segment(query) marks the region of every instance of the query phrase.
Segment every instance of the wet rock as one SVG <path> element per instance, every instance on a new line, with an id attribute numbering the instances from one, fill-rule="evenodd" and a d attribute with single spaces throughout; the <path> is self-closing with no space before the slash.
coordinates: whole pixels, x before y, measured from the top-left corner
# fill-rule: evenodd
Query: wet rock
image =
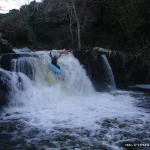
<path id="1" fill-rule="evenodd" d="M 101 55 L 105 54 L 107 57 L 107 55 L 109 56 L 111 52 L 112 51 L 104 51 L 104 49 L 92 49 L 94 50 L 77 51 L 74 52 L 75 58 L 76 56 L 79 60 L 82 65 L 83 63 L 83 66 L 86 70 L 88 75 L 92 81 L 97 91 L 110 90 L 112 89 L 109 86 L 110 80 L 107 78 L 109 78 L 108 75 L 106 79 L 106 76 L 107 68 L 105 68 L 104 64 L 104 60 Z"/>
<path id="2" fill-rule="evenodd" d="M 15 73 L 17 74 L 11 74 L 13 73 L 2 69 L 0 69 L 0 108 L 1 108 L 5 105 L 7 105 L 10 99 L 11 96 L 12 98 L 12 95 L 11 94 L 15 92 L 17 91 L 15 90 L 18 90 L 23 91 L 24 89 L 23 81 L 22 80 L 20 76 L 20 74 Z M 14 78 L 11 77 L 14 75 L 15 77 L 15 81 Z"/>
<path id="3" fill-rule="evenodd" d="M 104 54 L 106 55 L 112 69 L 115 78 L 116 84 L 118 88 L 128 88 L 129 85 L 138 84 L 146 84 L 150 83 L 150 61 L 144 59 L 142 56 L 137 58 L 135 55 L 119 51 L 111 50 L 109 50 L 102 48 L 97 47 L 92 49 L 80 51 L 75 51 L 74 54 L 79 60 L 86 70 L 88 75 L 92 81 L 95 87 L 98 91 L 106 90 L 110 90 L 107 86 L 104 75 L 104 71 L 102 63 L 100 59 L 100 55 Z"/>
<path id="4" fill-rule="evenodd" d="M 0 107 L 6 105 L 8 103 L 9 93 L 11 89 L 11 85 L 10 80 L 11 82 L 10 76 L 5 72 L 1 70 L 0 71 Z"/>
<path id="5" fill-rule="evenodd" d="M 150 84 L 141 84 L 137 85 L 133 85 L 128 87 L 134 90 L 146 92 L 149 92 L 150 94 Z"/>
<path id="6" fill-rule="evenodd" d="M 12 62 L 13 59 L 17 59 L 21 57 L 33 57 L 29 54 L 7 54 L 3 55 L 0 61 L 0 64 L 3 69 L 7 70 L 12 71 L 11 68 L 12 70 L 11 66 Z"/>

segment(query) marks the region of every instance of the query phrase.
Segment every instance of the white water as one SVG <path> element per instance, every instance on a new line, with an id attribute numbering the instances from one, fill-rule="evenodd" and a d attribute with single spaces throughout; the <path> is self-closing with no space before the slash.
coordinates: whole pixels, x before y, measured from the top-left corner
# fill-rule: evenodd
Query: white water
<path id="1" fill-rule="evenodd" d="M 110 65 L 108 61 L 106 56 L 104 55 L 105 54 L 101 55 L 101 58 L 103 62 L 103 68 L 104 72 L 105 80 L 109 89 L 116 89 L 116 86 L 114 76 Z"/>
<path id="2" fill-rule="evenodd" d="M 113 94 L 105 93 L 99 93 L 95 91 L 91 82 L 87 76 L 85 71 L 78 61 L 72 54 L 67 55 L 63 56 L 59 59 L 59 63 L 61 67 L 65 73 L 65 79 L 61 80 L 57 79 L 48 69 L 47 62 L 48 52 L 39 52 L 36 54 L 40 57 L 37 58 L 36 69 L 37 69 L 36 76 L 36 80 L 32 82 L 29 78 L 22 74 L 21 75 L 24 85 L 24 91 L 19 90 L 11 96 L 9 106 L 4 111 L 12 115 L 5 117 L 5 119 L 18 118 L 26 118 L 24 121 L 28 124 L 35 126 L 39 128 L 50 130 L 54 127 L 67 127 L 71 128 L 78 127 L 82 127 L 92 129 L 96 129 L 98 125 L 97 122 L 101 122 L 103 119 L 108 118 L 113 119 L 111 118 L 122 117 L 125 119 L 131 119 L 136 116 L 141 114 L 137 108 L 133 104 L 134 100 L 135 99 L 128 94 L 119 94 L 115 96 Z M 12 81 L 16 78 L 12 76 Z"/>

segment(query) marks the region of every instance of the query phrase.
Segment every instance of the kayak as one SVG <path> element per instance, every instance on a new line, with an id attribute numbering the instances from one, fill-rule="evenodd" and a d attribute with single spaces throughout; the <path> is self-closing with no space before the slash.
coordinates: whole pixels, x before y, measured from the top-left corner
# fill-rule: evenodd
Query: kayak
<path id="1" fill-rule="evenodd" d="M 49 58 L 48 60 L 48 68 L 56 75 L 62 77 L 60 76 L 64 77 L 64 73 L 62 69 L 60 67 L 60 69 L 54 65 L 52 64 L 51 63 Z"/>

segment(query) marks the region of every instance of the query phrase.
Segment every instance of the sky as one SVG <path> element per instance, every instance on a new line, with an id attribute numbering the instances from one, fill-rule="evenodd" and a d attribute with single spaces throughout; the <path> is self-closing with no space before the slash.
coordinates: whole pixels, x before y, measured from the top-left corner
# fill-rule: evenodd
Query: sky
<path id="1" fill-rule="evenodd" d="M 15 9 L 19 9 L 20 7 L 21 6 L 25 4 L 28 4 L 32 1 L 34 0 L 0 0 L 0 13 L 6 13 L 10 11 L 8 10 Z M 35 1 L 39 2 L 42 0 L 37 0 Z"/>

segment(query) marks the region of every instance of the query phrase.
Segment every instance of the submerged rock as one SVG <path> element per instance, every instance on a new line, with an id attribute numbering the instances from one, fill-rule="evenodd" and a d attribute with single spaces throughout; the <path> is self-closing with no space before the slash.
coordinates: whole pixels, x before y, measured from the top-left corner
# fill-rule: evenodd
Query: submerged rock
<path id="1" fill-rule="evenodd" d="M 141 84 L 137 85 L 133 85 L 128 87 L 131 88 L 133 90 L 137 90 L 146 92 L 150 92 L 150 84 Z"/>

